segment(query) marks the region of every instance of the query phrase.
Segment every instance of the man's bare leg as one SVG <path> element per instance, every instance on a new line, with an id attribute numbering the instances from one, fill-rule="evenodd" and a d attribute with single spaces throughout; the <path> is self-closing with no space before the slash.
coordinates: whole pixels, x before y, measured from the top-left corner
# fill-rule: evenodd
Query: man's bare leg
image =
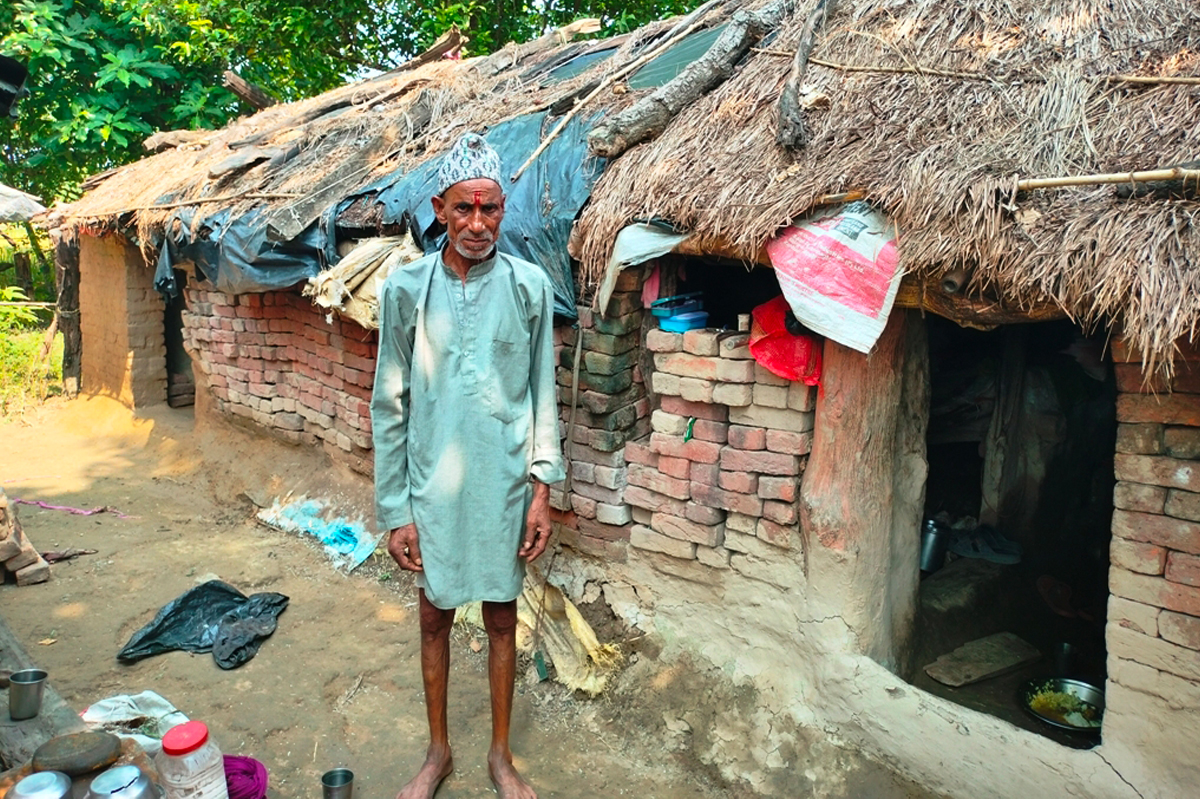
<path id="1" fill-rule="evenodd" d="M 447 690 L 449 675 L 450 637 L 455 611 L 439 609 L 428 601 L 423 588 L 419 593 L 419 609 L 421 640 L 421 665 L 430 737 L 426 759 L 416 776 L 405 785 L 398 798 L 432 798 L 443 780 L 452 772 L 453 764 L 448 736 L 447 715 Z"/>
<path id="2" fill-rule="evenodd" d="M 489 640 L 488 665 L 492 712 L 492 740 L 488 756 L 489 774 L 499 796 L 503 798 L 536 798 L 533 789 L 520 775 L 513 766 L 509 738 L 516 667 L 516 645 L 515 636 L 517 619 L 516 600 L 505 603 L 483 602 L 483 617 Z"/>

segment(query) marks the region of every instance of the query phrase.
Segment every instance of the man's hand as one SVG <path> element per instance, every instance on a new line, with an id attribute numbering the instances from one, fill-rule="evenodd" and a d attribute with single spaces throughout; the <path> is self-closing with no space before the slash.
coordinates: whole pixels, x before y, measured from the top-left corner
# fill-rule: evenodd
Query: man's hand
<path id="1" fill-rule="evenodd" d="M 527 516 L 525 529 L 518 553 L 519 557 L 529 562 L 536 560 L 545 550 L 551 535 L 551 526 L 549 496 L 550 486 L 535 480 L 533 496 Z"/>
<path id="2" fill-rule="evenodd" d="M 415 524 L 410 524 L 391 530 L 388 543 L 388 552 L 401 568 L 410 571 L 419 572 L 423 570 L 418 538 L 418 532 Z"/>

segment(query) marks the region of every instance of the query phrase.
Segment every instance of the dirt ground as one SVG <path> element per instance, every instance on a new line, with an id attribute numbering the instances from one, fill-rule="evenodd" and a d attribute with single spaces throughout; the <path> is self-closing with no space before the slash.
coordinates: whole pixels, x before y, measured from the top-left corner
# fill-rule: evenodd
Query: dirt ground
<path id="1" fill-rule="evenodd" d="M 315 491 L 370 518 L 368 487 L 310 450 L 282 445 L 221 422 L 196 424 L 192 409 L 158 409 L 140 418 L 105 397 L 52 402 L 24 419 L 0 424 L 0 483 L 9 497 L 87 509 L 105 505 L 120 512 L 84 516 L 22 504 L 18 508 L 21 523 L 39 551 L 94 547 L 99 553 L 55 565 L 53 581 L 33 587 L 0 586 L 0 614 L 67 702 L 80 711 L 101 698 L 153 689 L 193 719 L 205 720 L 224 753 L 251 755 L 269 767 L 271 797 L 320 797 L 320 773 L 341 764 L 354 769 L 356 797 L 392 796 L 422 761 L 426 731 L 419 673 L 415 594 L 410 578 L 376 555 L 348 576 L 335 570 L 320 548 L 303 539 L 255 524 L 247 496 L 281 496 L 292 490 Z M 671 685 L 670 672 L 642 651 L 608 691 L 593 701 L 552 682 L 537 683 L 519 675 L 513 725 L 513 746 L 518 767 L 545 797 L 714 797 L 751 795 L 745 786 L 728 784 L 702 765 L 663 727 L 664 710 L 694 704 L 693 687 Z M 208 654 L 167 653 L 124 666 L 114 656 L 131 635 L 172 599 L 214 575 L 246 592 L 279 591 L 291 597 L 277 630 L 251 661 L 234 671 L 221 671 Z M 485 635 L 464 626 L 456 629 L 453 642 L 449 719 L 457 769 L 438 792 L 441 797 L 493 796 L 484 760 L 490 733 Z M 881 768 L 847 782 L 845 792 L 861 796 L 910 796 L 915 790 Z M 612 624 L 603 631 L 610 638 L 623 634 Z"/>

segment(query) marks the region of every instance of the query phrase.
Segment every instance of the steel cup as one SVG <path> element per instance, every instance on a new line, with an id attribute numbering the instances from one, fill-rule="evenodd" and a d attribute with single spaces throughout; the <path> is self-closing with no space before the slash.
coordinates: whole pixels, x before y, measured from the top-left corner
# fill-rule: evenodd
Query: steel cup
<path id="1" fill-rule="evenodd" d="M 25 669 L 13 673 L 10 678 L 9 689 L 9 709 L 10 717 L 14 720 L 20 720 L 29 719 L 37 716 L 41 708 L 47 672 L 39 669 Z"/>
<path id="2" fill-rule="evenodd" d="M 323 796 L 327 800 L 337 799 L 342 800 L 352 797 L 354 773 L 348 768 L 335 768 L 324 773 L 321 777 Z"/>

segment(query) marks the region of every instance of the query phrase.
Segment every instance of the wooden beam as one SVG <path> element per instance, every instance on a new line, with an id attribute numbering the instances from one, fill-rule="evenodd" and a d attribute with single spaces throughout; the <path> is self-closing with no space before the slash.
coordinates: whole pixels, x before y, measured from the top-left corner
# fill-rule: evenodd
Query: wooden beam
<path id="1" fill-rule="evenodd" d="M 261 110 L 277 104 L 278 100 L 260 87 L 246 80 L 231 70 L 225 70 L 222 77 L 223 86 L 229 89 L 240 98 L 257 110 Z"/>
<path id="2" fill-rule="evenodd" d="M 1061 306 L 1048 300 L 1039 302 L 1027 307 L 1007 306 L 999 301 L 986 298 L 974 298 L 958 294 L 948 294 L 942 291 L 940 282 L 927 286 L 913 275 L 903 277 L 893 307 L 917 309 L 931 312 L 955 322 L 961 326 L 982 330 L 990 330 L 1000 325 L 1047 321 L 1067 318 L 1067 314 Z"/>

